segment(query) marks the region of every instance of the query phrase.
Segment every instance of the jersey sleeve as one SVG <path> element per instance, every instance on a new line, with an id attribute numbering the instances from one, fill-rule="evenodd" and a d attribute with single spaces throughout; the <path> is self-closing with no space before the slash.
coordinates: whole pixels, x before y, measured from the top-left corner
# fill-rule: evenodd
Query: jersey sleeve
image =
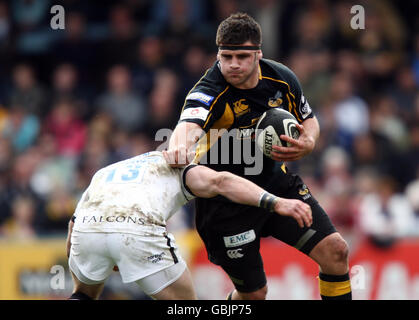
<path id="1" fill-rule="evenodd" d="M 186 174 L 188 171 L 189 170 L 198 165 L 192 163 L 185 167 L 180 171 L 180 178 L 182 191 L 187 201 L 189 201 L 195 198 L 196 197 L 189 188 L 186 183 Z"/>
<path id="2" fill-rule="evenodd" d="M 283 75 L 290 87 L 290 91 L 293 96 L 295 107 L 292 112 L 298 121 L 300 123 L 309 118 L 313 118 L 314 114 L 306 98 L 303 93 L 302 87 L 296 75 L 286 66 L 282 65 Z"/>
<path id="3" fill-rule="evenodd" d="M 214 67 L 206 73 L 188 94 L 185 99 L 185 102 L 180 117 L 179 122 L 190 122 L 197 123 L 206 132 L 211 128 L 215 121 L 216 121 L 224 114 L 225 106 L 220 102 L 220 98 L 227 90 L 229 86 L 220 82 L 219 77 Z"/>

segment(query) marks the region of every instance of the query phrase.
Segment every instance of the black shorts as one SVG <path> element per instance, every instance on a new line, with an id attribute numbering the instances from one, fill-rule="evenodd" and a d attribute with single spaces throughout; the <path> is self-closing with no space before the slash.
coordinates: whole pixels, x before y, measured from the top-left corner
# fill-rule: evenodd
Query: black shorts
<path id="1" fill-rule="evenodd" d="M 237 289 L 242 292 L 253 292 L 266 285 L 266 278 L 260 253 L 260 238 L 271 236 L 295 248 L 308 255 L 318 242 L 336 230 L 326 213 L 311 194 L 300 177 L 296 175 L 283 172 L 275 175 L 265 187 L 268 191 L 284 198 L 300 199 L 311 206 L 313 219 L 313 224 L 309 227 L 301 228 L 293 218 L 282 216 L 276 213 L 272 213 L 260 208 L 241 205 L 226 201 L 220 198 L 204 199 L 196 199 L 196 224 L 197 230 L 204 242 L 208 253 L 209 260 L 215 264 L 220 265 L 229 276 Z"/>

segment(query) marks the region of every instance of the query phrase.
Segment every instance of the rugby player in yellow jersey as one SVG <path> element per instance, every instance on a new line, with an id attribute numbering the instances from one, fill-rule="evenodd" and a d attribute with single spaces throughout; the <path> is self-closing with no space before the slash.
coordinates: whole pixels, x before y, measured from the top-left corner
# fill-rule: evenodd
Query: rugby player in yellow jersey
<path id="1" fill-rule="evenodd" d="M 258 214 L 260 209 L 235 203 L 221 196 L 209 199 L 196 198 L 196 227 L 205 244 L 210 262 L 221 266 L 233 282 L 235 289 L 229 297 L 235 299 L 266 299 L 267 283 L 259 248 L 261 237 L 272 236 L 304 253 L 319 265 L 319 286 L 322 299 L 352 299 L 348 261 L 348 245 L 335 228 L 327 215 L 299 176 L 289 171 L 284 162 L 298 160 L 310 153 L 314 148 L 320 132 L 319 124 L 303 93 L 298 80 L 294 73 L 283 64 L 261 57 L 262 32 L 259 24 L 246 13 L 236 13 L 221 22 L 217 30 L 216 43 L 218 47 L 217 61 L 207 71 L 186 96 L 180 119 L 170 139 L 169 150 L 175 154 L 175 160 L 170 164 L 174 167 L 182 166 L 191 161 L 182 150 L 196 148 L 196 156 L 193 162 L 202 164 L 218 171 L 228 171 L 251 180 L 268 191 L 280 197 L 301 199 L 311 207 L 314 223 L 309 227 L 300 228 L 295 220 L 283 216 Z M 298 127 L 300 134 L 298 140 L 282 135 L 281 139 L 289 143 L 288 147 L 274 146 L 273 158 L 261 157 L 252 159 L 244 147 L 250 143 L 255 152 L 254 132 L 258 118 L 269 108 L 282 108 L 292 113 L 299 123 Z M 229 239 L 241 239 L 244 234 L 249 235 L 242 241 L 232 243 Z M 229 255 L 231 249 L 239 250 L 241 255 Z"/>

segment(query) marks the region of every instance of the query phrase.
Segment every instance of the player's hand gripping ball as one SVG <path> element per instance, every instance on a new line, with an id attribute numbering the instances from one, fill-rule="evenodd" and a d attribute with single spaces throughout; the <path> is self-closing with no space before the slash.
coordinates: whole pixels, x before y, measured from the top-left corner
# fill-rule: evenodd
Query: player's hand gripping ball
<path id="1" fill-rule="evenodd" d="M 263 113 L 256 126 L 256 143 L 261 150 L 267 157 L 271 158 L 272 146 L 275 145 L 287 147 L 291 146 L 291 144 L 285 141 L 280 139 L 280 135 L 286 135 L 294 139 L 298 139 L 300 133 L 297 127 L 298 122 L 292 114 L 285 110 L 280 108 L 273 108 Z"/>

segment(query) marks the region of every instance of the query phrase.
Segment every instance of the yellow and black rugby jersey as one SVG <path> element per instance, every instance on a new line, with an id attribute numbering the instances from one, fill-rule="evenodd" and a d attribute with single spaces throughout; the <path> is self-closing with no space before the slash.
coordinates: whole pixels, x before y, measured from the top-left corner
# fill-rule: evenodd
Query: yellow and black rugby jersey
<path id="1" fill-rule="evenodd" d="M 270 108 L 280 107 L 292 113 L 299 123 L 314 116 L 310 107 L 302 92 L 300 84 L 294 73 L 284 65 L 268 59 L 261 59 L 259 64 L 260 72 L 258 85 L 251 89 L 238 89 L 226 82 L 221 72 L 217 62 L 208 70 L 187 95 L 182 111 L 179 122 L 187 121 L 199 124 L 207 134 L 198 146 L 195 161 L 215 169 L 229 171 L 257 182 L 258 178 L 250 176 L 244 172 L 244 168 L 255 165 L 247 163 L 249 159 L 237 159 L 237 142 L 251 140 L 253 145 L 252 153 L 254 150 L 254 133 L 257 121 L 264 112 Z M 214 132 L 221 129 L 227 129 L 229 134 L 234 131 L 230 136 L 231 148 L 221 148 L 221 143 Z M 275 162 L 263 156 L 263 174 L 257 176 L 262 179 L 272 171 Z M 227 153 L 236 157 L 225 157 Z M 219 152 L 209 152 L 215 148 Z"/>

